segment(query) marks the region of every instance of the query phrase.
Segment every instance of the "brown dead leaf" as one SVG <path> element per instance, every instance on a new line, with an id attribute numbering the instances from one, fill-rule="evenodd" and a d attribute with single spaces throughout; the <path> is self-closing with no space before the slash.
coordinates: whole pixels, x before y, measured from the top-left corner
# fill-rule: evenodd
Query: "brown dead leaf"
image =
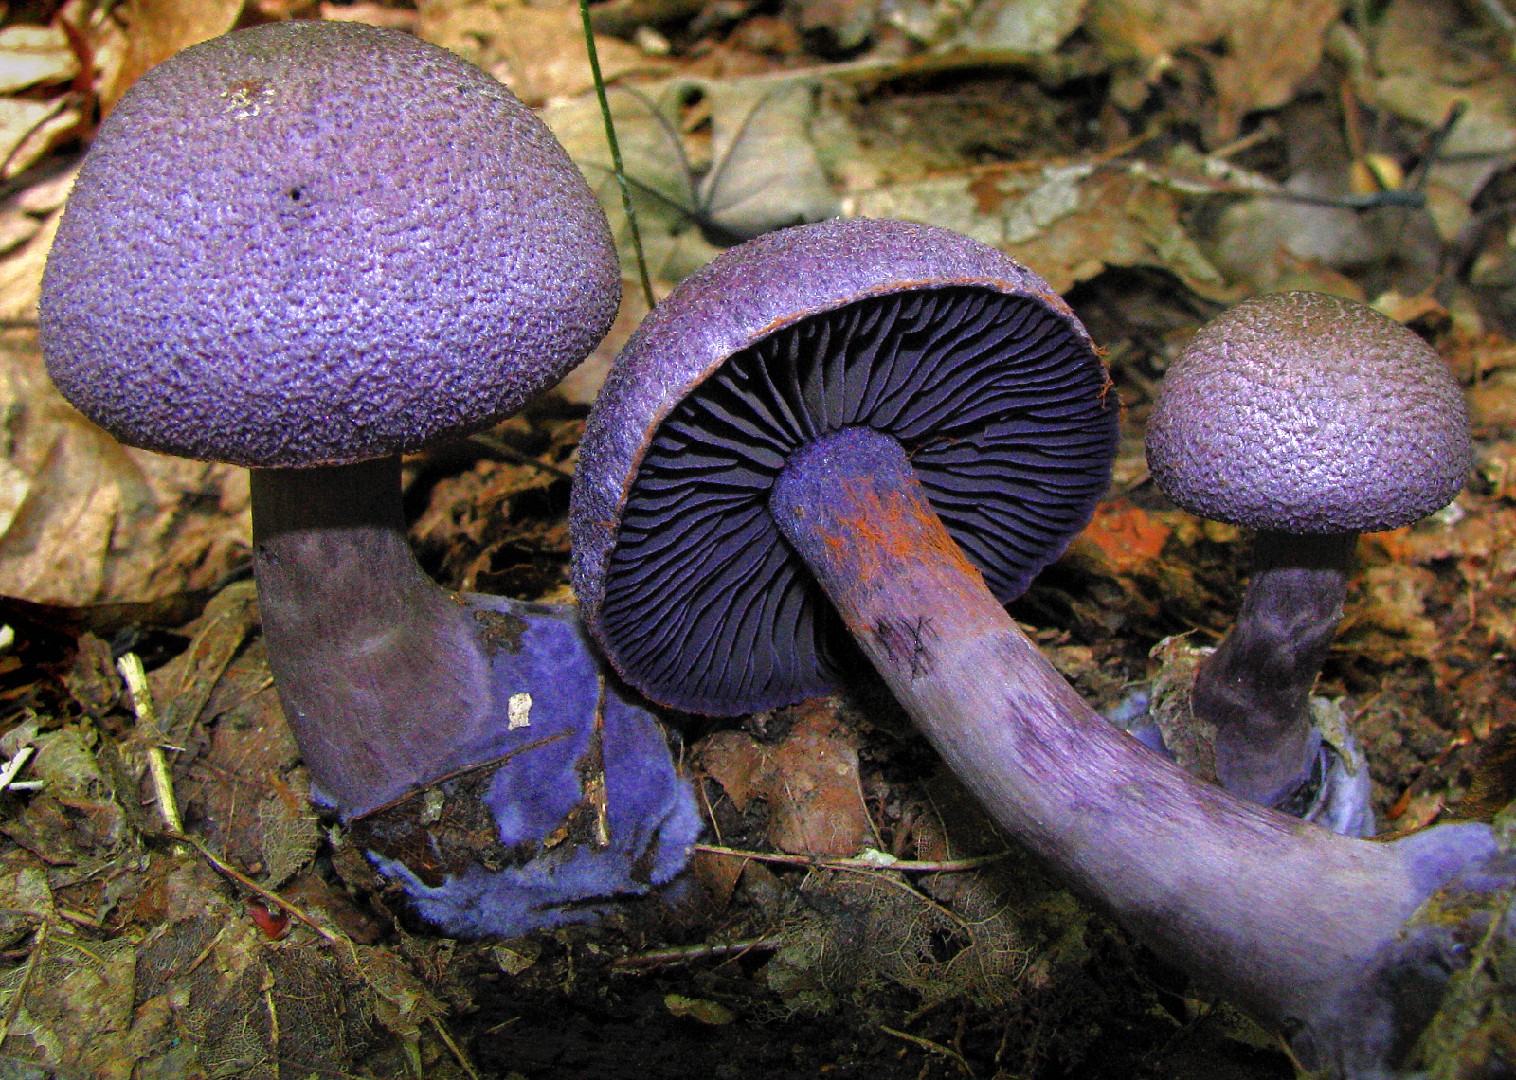
<path id="1" fill-rule="evenodd" d="M 66 405 L 46 376 L 33 330 L 16 330 L 0 335 L 0 446 L 6 465 L 0 468 L 0 592 L 34 601 L 75 606 L 107 600 L 140 600 L 210 586 L 246 557 L 248 497 L 246 471 L 225 466 L 188 461 L 125 448 Z"/>
<path id="2" fill-rule="evenodd" d="M 705 741 L 700 751 L 698 763 L 704 773 L 717 781 L 739 811 L 743 811 L 754 797 L 762 797 L 767 789 L 767 778 L 771 768 L 768 751 L 750 736 L 734 730 L 716 732 Z"/>
<path id="3" fill-rule="evenodd" d="M 0 94 L 11 94 L 31 86 L 67 83 L 79 73 L 78 59 L 62 29 L 56 26 L 31 26 L 17 25 L 0 29 Z"/>
<path id="4" fill-rule="evenodd" d="M 1298 0 L 1290 5 L 1287 15 L 1272 0 L 1246 0 L 1226 5 L 1225 50 L 1210 63 L 1216 110 L 1211 130 L 1212 144 L 1228 143 L 1238 135 L 1243 118 L 1251 111 L 1280 107 L 1290 101 L 1299 85 L 1320 65 L 1326 31 L 1340 16 L 1342 0 Z"/>
<path id="5" fill-rule="evenodd" d="M 159 704 L 160 733 L 141 733 L 144 738 L 162 738 L 177 743 L 187 738 L 190 730 L 200 719 L 228 667 L 257 623 L 256 588 L 250 580 L 229 585 L 208 603 L 188 649 L 151 674 L 149 682 L 154 698 Z"/>
<path id="6" fill-rule="evenodd" d="M 1216 40 L 1224 30 L 1218 4 L 1211 0 L 1092 0 L 1085 21 L 1087 29 L 1108 53 L 1117 58 L 1137 60 L 1151 67 L 1156 67 L 1182 47 Z"/>
<path id="7" fill-rule="evenodd" d="M 849 214 L 866 217 L 900 218 L 949 228 L 997 247 L 1039 271 L 1060 294 L 1110 267 L 1152 266 L 1168 270 L 1199 295 L 1220 300 L 1235 299 L 1234 293 L 1187 232 L 1175 196 L 1155 178 L 1134 170 L 1100 168 L 1089 162 L 1035 162 L 980 167 L 862 191 L 850 199 Z"/>
<path id="8" fill-rule="evenodd" d="M 747 865 L 744 860 L 705 851 L 696 851 L 690 859 L 689 870 L 705 889 L 714 911 L 720 912 L 725 910 L 729 904 L 738 881 Z"/>
<path id="9" fill-rule="evenodd" d="M 84 110 L 74 97 L 64 96 L 48 101 L 38 101 L 0 97 L 0 179 L 9 180 L 19 175 L 37 163 L 56 146 L 75 133 L 84 120 Z"/>
<path id="10" fill-rule="evenodd" d="M 400 7 L 365 0 L 349 3 L 336 3 L 324 0 L 320 5 L 321 18 L 325 20 L 355 22 L 383 28 L 414 32 L 418 19 L 417 12 L 408 7 Z"/>
<path id="11" fill-rule="evenodd" d="M 824 856 L 849 856 L 857 853 L 869 835 L 870 825 L 860 797 L 857 749 L 852 739 L 837 723 L 835 713 L 827 707 L 803 708 L 801 720 L 773 754 L 768 799 L 771 810 L 769 837 L 780 850 Z"/>
<path id="12" fill-rule="evenodd" d="M 416 33 L 424 39 L 447 48 L 494 75 L 526 103 L 535 107 L 555 98 L 573 97 L 589 92 L 594 86 L 584 45 L 582 24 L 576 4 L 529 5 L 511 0 L 419 0 Z M 667 62 L 649 57 L 625 41 L 597 34 L 595 40 L 602 73 L 607 84 L 630 74 L 654 75 L 669 69 Z"/>
<path id="13" fill-rule="evenodd" d="M 781 851 L 825 857 L 844 857 L 856 854 L 870 835 L 871 826 L 860 796 L 857 750 L 853 738 L 839 723 L 834 702 L 821 700 L 794 707 L 795 724 L 777 746 L 768 747 L 737 731 L 719 732 L 706 741 L 699 754 L 700 767 L 721 785 L 740 810 L 752 799 L 763 799 L 769 806 L 768 839 Z"/>
<path id="14" fill-rule="evenodd" d="M 1285 10 L 1271 0 L 1094 0 L 1085 25 L 1109 56 L 1138 63 L 1142 80 L 1149 83 L 1164 75 L 1180 52 L 1222 45 L 1220 49 L 1203 57 L 1209 66 L 1216 99 L 1212 133 L 1217 142 L 1234 139 L 1241 118 L 1252 110 L 1283 105 L 1320 63 L 1326 30 L 1340 16 L 1342 0 L 1304 0 Z"/>
<path id="15" fill-rule="evenodd" d="M 31 777 L 43 781 L 43 790 L 29 799 L 13 819 L 2 827 L 6 835 L 51 866 L 77 866 L 93 869 L 114 857 L 131 839 L 126 815 L 116 801 L 119 794 L 95 757 L 97 737 L 91 730 L 75 725 L 39 735 L 35 741 L 37 752 L 29 766 Z"/>
<path id="16" fill-rule="evenodd" d="M 1367 103 L 1430 130 L 1436 130 L 1457 106 L 1463 113 L 1440 147 L 1439 159 L 1428 177 L 1466 201 L 1473 199 L 1492 174 L 1504 167 L 1504 154 L 1516 147 L 1516 74 L 1497 48 L 1477 48 L 1466 10 L 1437 0 L 1391 0 L 1374 24 L 1373 65 L 1360 64 L 1354 72 L 1356 90 Z"/>
<path id="17" fill-rule="evenodd" d="M 258 807 L 259 845 L 263 853 L 264 874 L 262 883 L 267 889 L 279 888 L 310 862 L 320 842 L 320 834 L 316 817 L 304 795 L 297 795 L 288 787 L 277 788 Z"/>
<path id="18" fill-rule="evenodd" d="M 134 942 L 128 937 L 103 942 L 83 938 L 62 922 L 48 924 L 48 932 L 38 936 L 26 965 L 11 970 L 0 985 L 0 997 L 17 1008 L 2 1050 L 8 1055 L 51 1064 L 105 1080 L 130 1080 L 133 1062 Z M 89 1032 L 89 1039 L 78 1038 L 79 1032 Z"/>
<path id="19" fill-rule="evenodd" d="M 1353 607 L 1342 631 L 1343 640 L 1356 650 L 1374 655 L 1379 661 L 1387 663 L 1406 655 L 1425 656 L 1435 652 L 1439 641 L 1438 626 L 1427 614 L 1427 597 L 1437 586 L 1436 574 L 1426 567 L 1402 565 L 1368 566 L 1361 571 L 1357 588 L 1362 597 L 1361 603 Z"/>
<path id="20" fill-rule="evenodd" d="M 119 67 L 99 89 L 102 112 L 108 113 L 129 87 L 149 69 L 187 47 L 232 30 L 243 8 L 243 0 L 126 0 L 112 9 L 112 17 L 123 27 L 125 50 Z"/>

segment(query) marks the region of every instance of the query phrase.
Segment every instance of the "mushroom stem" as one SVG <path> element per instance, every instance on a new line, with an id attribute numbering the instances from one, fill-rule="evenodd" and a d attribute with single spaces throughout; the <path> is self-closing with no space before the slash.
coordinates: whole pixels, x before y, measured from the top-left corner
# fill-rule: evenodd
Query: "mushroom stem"
<path id="1" fill-rule="evenodd" d="M 1489 831 L 1481 826 L 1447 826 L 1392 845 L 1352 840 L 1261 808 L 1194 778 L 1107 723 L 1068 685 L 993 597 L 939 521 L 898 441 L 870 429 L 843 428 L 791 455 L 771 490 L 769 507 L 780 529 L 814 574 L 881 675 L 943 757 L 1000 824 L 1152 947 L 1259 1017 L 1282 1028 L 1306 1066 L 1359 1077 L 1399 1045 L 1388 965 L 1398 933 L 1419 905 L 1462 867 L 1494 850 Z"/>
<path id="2" fill-rule="evenodd" d="M 507 704 L 493 699 L 477 613 L 459 597 L 443 590 L 419 567 L 407 541 L 398 455 L 349 465 L 298 469 L 259 469 L 252 472 L 254 560 L 266 646 L 279 697 L 317 791 L 351 817 L 391 801 L 418 785 L 489 757 L 483 743 L 497 742 Z"/>
<path id="3" fill-rule="evenodd" d="M 1191 704 L 1196 715 L 1215 725 L 1215 767 L 1221 786 L 1245 799 L 1270 807 L 1282 806 L 1311 779 L 1322 739 L 1310 720 L 1309 697 L 1341 618 L 1357 533 L 1317 536 L 1260 531 L 1254 538 L 1253 572 L 1236 622 L 1212 656 L 1202 664 L 1196 676 Z"/>

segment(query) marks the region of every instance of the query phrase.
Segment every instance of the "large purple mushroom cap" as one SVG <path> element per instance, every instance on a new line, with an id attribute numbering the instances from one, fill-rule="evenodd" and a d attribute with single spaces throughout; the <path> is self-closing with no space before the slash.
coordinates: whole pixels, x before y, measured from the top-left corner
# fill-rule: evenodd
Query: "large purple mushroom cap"
<path id="1" fill-rule="evenodd" d="M 1378 531 L 1408 524 L 1446 505 L 1464 485 L 1472 464 L 1467 412 L 1462 392 L 1442 359 L 1413 332 L 1364 305 L 1313 292 L 1270 294 L 1246 301 L 1208 323 L 1168 372 L 1147 433 L 1147 458 L 1155 481 L 1176 505 L 1199 516 L 1262 530 L 1299 534 L 1336 534 Z"/>
<path id="2" fill-rule="evenodd" d="M 70 401 L 116 436 L 139 447 L 250 466 L 254 562 L 268 663 L 318 800 L 347 822 L 356 843 L 413 896 L 423 916 L 452 934 L 510 933 L 592 917 L 620 896 L 646 893 L 681 870 L 701 821 L 656 720 L 607 682 L 597 654 L 572 612 L 441 590 L 418 565 L 406 539 L 400 453 L 495 423 L 582 359 L 607 330 L 619 300 L 620 272 L 609 229 L 592 192 L 543 124 L 493 79 L 450 53 L 398 32 L 336 22 L 293 22 L 234 33 L 182 52 L 140 79 L 103 126 L 73 191 L 44 279 L 41 334 L 50 373 Z"/>
<path id="3" fill-rule="evenodd" d="M 620 274 L 608 226 L 589 188 L 546 127 L 498 81 L 447 51 L 403 33 L 349 23 L 291 21 L 239 31 L 190 48 L 144 75 L 106 120 L 81 170 L 46 268 L 40 322 L 49 373 L 69 401 L 129 445 L 185 456 L 265 468 L 352 463 L 483 428 L 512 412 L 586 356 L 606 331 L 619 303 Z"/>
<path id="4" fill-rule="evenodd" d="M 1042 279 L 995 249 L 942 229 L 892 221 L 835 221 L 772 233 L 726 253 L 687 280 L 646 319 L 616 362 L 585 429 L 571 512 L 575 588 L 591 629 L 628 682 L 666 705 L 721 716 L 774 707 L 831 689 L 850 645 L 836 613 L 768 513 L 769 491 L 789 456 L 811 440 L 845 428 L 870 428 L 899 441 L 949 532 L 1003 603 L 1017 596 L 1086 523 L 1108 483 L 1118 412 L 1106 398 L 1108 375 L 1078 321 Z"/>

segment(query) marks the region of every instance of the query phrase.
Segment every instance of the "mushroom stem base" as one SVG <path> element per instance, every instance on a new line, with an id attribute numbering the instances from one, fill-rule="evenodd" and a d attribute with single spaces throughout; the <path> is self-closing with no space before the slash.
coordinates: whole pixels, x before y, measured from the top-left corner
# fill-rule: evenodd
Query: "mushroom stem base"
<path id="1" fill-rule="evenodd" d="M 1236 623 L 1197 674 L 1191 701 L 1196 717 L 1215 726 L 1215 765 L 1219 782 L 1234 794 L 1266 806 L 1280 806 L 1311 778 L 1321 737 L 1311 724 L 1309 696 L 1340 622 L 1356 535 L 1296 536 L 1264 531 L 1255 537 L 1253 573 Z"/>
<path id="2" fill-rule="evenodd" d="M 347 466 L 253 473 L 255 563 L 266 646 L 279 697 L 318 794 L 349 823 L 351 837 L 389 876 L 399 879 L 425 918 L 455 935 L 510 934 L 595 917 L 615 896 L 644 893 L 681 870 L 700 825 L 689 786 L 677 773 L 658 722 L 608 682 L 573 608 L 446 592 L 417 565 L 405 537 L 398 458 Z"/>
<path id="3" fill-rule="evenodd" d="M 947 534 L 896 440 L 864 428 L 835 432 L 792 455 L 771 491 L 770 509 L 780 529 L 808 565 L 902 705 L 997 822 L 1160 953 L 1287 1033 L 1303 1063 L 1341 1075 L 1369 1076 L 1402 1039 L 1386 967 L 1400 928 L 1424 900 L 1467 863 L 1490 855 L 1494 844 L 1483 826 L 1448 826 L 1394 845 L 1351 840 L 1256 806 L 1190 776 L 1095 714 L 1009 617 Z"/>

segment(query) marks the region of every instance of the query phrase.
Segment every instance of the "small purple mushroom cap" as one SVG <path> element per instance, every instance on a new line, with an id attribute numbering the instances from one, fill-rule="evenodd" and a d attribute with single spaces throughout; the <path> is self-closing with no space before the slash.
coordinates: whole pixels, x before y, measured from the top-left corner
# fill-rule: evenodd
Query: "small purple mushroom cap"
<path id="1" fill-rule="evenodd" d="M 689 278 L 647 318 L 616 361 L 586 427 L 571 509 L 575 588 L 588 623 L 617 669 L 638 689 L 666 705 L 720 716 L 774 707 L 832 689 L 852 641 L 802 559 L 786 543 L 769 512 L 770 488 L 796 450 L 842 429 L 871 429 L 899 442 L 947 529 L 1002 603 L 1017 597 L 1087 522 L 1108 481 L 1118 414 L 1106 399 L 1107 374 L 1082 327 L 1043 279 L 991 247 L 946 230 L 893 220 L 834 221 L 771 233 L 731 250 Z"/>
<path id="2" fill-rule="evenodd" d="M 125 443 L 177 455 L 264 468 L 354 463 L 477 430 L 511 413 L 581 360 L 604 335 L 619 303 L 620 273 L 608 226 L 589 188 L 547 128 L 500 83 L 453 54 L 403 33 L 349 23 L 288 21 L 237 32 L 194 46 L 144 75 L 104 123 L 75 184 L 44 278 L 40 317 L 49 373 L 68 400 Z"/>
<path id="3" fill-rule="evenodd" d="M 1464 485 L 1473 461 L 1464 396 L 1443 360 L 1413 332 L 1364 305 L 1316 293 L 1294 292 L 1267 295 L 1246 301 L 1208 323 L 1168 372 L 1146 436 L 1148 462 L 1156 483 L 1176 505 L 1198 516 L 1264 530 L 1296 534 L 1339 534 L 1377 531 L 1404 526 L 1446 505 Z"/>

